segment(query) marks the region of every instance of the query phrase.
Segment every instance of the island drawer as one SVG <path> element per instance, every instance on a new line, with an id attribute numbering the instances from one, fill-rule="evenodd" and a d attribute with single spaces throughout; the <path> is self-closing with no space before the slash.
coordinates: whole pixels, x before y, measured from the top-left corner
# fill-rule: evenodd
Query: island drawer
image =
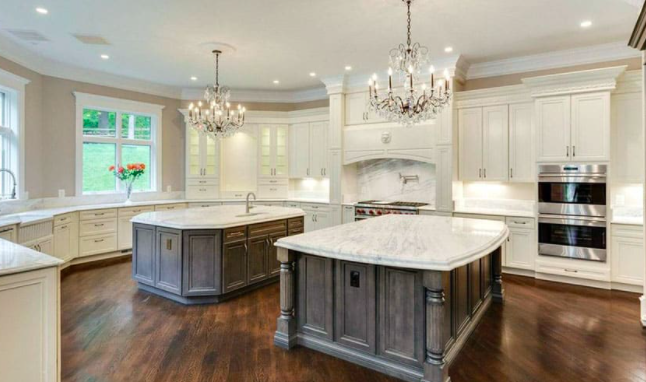
<path id="1" fill-rule="evenodd" d="M 229 228 L 224 230 L 224 243 L 242 240 L 245 240 L 247 236 L 246 231 L 246 226 L 241 226 L 243 227 L 239 227 Z"/>
<path id="2" fill-rule="evenodd" d="M 111 218 L 117 218 L 117 209 L 102 209 L 100 210 L 81 211 L 80 216 L 80 220 L 83 221 L 96 219 Z"/>
<path id="3" fill-rule="evenodd" d="M 57 215 L 54 218 L 54 226 L 58 226 L 62 225 L 76 222 L 78 219 L 78 214 L 74 213 L 65 213 L 67 214 Z"/>
<path id="4" fill-rule="evenodd" d="M 128 217 L 135 216 L 139 214 L 149 212 L 153 212 L 154 210 L 154 206 L 139 206 L 137 207 L 120 208 L 118 212 L 118 216 L 121 218 L 124 217 Z"/>
<path id="5" fill-rule="evenodd" d="M 89 221 L 85 221 L 81 222 L 80 227 L 80 235 L 81 237 L 93 235 L 107 234 L 116 233 L 117 229 L 117 220 L 112 218 L 106 219 L 100 219 Z"/>
<path id="6" fill-rule="evenodd" d="M 254 237 L 261 236 L 274 233 L 287 233 L 287 220 L 282 220 L 280 221 L 274 221 L 266 223 L 262 223 L 249 226 L 249 237 Z"/>
<path id="7" fill-rule="evenodd" d="M 292 218 L 288 220 L 288 234 L 291 235 L 300 234 L 304 232 L 304 220 L 303 216 L 298 218 Z"/>

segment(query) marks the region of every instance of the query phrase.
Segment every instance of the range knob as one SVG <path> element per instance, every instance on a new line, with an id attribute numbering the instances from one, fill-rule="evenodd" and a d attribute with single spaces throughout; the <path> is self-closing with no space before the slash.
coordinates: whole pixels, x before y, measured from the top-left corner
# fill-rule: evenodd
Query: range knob
<path id="1" fill-rule="evenodd" d="M 377 213 L 377 215 L 382 215 L 382 211 L 380 210 L 378 210 Z"/>
<path id="2" fill-rule="evenodd" d="M 369 214 L 372 215 L 376 214 L 375 213 L 374 210 L 369 210 Z"/>

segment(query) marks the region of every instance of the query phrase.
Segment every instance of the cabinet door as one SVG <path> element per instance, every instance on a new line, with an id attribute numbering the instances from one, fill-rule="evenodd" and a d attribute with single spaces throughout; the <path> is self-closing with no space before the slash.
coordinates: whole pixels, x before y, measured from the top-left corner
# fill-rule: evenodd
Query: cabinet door
<path id="1" fill-rule="evenodd" d="M 267 178 L 273 176 L 273 171 L 272 142 L 272 132 L 273 126 L 269 125 L 260 125 L 259 130 L 259 155 L 258 160 L 259 170 L 259 177 Z"/>
<path id="2" fill-rule="evenodd" d="M 226 293 L 243 287 L 247 285 L 247 245 L 246 240 L 236 242 L 226 243 L 223 247 L 222 257 L 223 271 L 223 292 Z"/>
<path id="3" fill-rule="evenodd" d="M 15 242 L 16 241 L 15 236 L 15 229 L 11 228 L 12 229 L 7 229 L 1 232 L 0 233 L 0 239 L 3 239 L 11 242 Z"/>
<path id="4" fill-rule="evenodd" d="M 533 270 L 535 268 L 534 263 L 537 250 L 533 230 L 515 230 L 511 229 L 509 235 L 508 242 L 506 246 L 506 267 Z"/>
<path id="5" fill-rule="evenodd" d="M 269 276 L 276 276 L 280 274 L 280 263 L 277 258 L 277 247 L 273 244 L 278 240 L 286 236 L 284 233 L 273 234 L 269 235 L 269 247 L 267 253 L 267 260 L 269 271 Z"/>
<path id="6" fill-rule="evenodd" d="M 343 206 L 343 213 L 342 220 L 343 224 L 354 222 L 354 207 L 352 206 Z"/>
<path id="7" fill-rule="evenodd" d="M 594 93 L 573 95 L 571 98 L 572 116 L 571 125 L 572 160 L 581 161 L 606 161 L 610 159 L 610 92 L 603 92 L 601 93 Z"/>
<path id="8" fill-rule="evenodd" d="M 331 227 L 333 222 L 330 214 L 331 213 L 318 211 L 314 215 L 315 230 L 324 228 Z"/>
<path id="9" fill-rule="evenodd" d="M 328 146 L 327 142 L 328 134 L 328 122 L 315 122 L 310 125 L 311 142 L 310 151 L 310 176 L 318 178 L 327 177 L 327 158 Z"/>
<path id="10" fill-rule="evenodd" d="M 123 217 L 118 219 L 118 250 L 128 249 L 132 248 L 132 224 L 130 221 L 133 217 Z"/>
<path id="11" fill-rule="evenodd" d="M 290 135 L 290 156 L 289 160 L 290 164 L 289 169 L 290 177 L 295 178 L 304 178 L 309 176 L 310 172 L 310 123 L 292 124 Z"/>
<path id="12" fill-rule="evenodd" d="M 49 237 L 51 238 L 39 242 L 39 251 L 42 253 L 50 255 L 54 255 L 54 245 L 53 238 Z"/>
<path id="13" fill-rule="evenodd" d="M 626 94 L 612 95 L 611 108 L 612 120 L 611 124 L 612 132 L 612 150 L 611 154 L 612 176 L 615 181 L 626 183 L 642 183 L 644 180 L 644 161 L 634 159 L 644 157 L 644 140 L 642 128 L 642 117 L 643 113 L 642 102 L 640 93 L 630 93 Z"/>
<path id="14" fill-rule="evenodd" d="M 644 248 L 643 239 L 634 237 L 623 237 L 615 235 L 612 239 L 612 256 L 613 260 L 612 275 L 613 281 L 629 284 L 642 285 L 644 278 Z"/>
<path id="15" fill-rule="evenodd" d="M 155 268 L 155 287 L 180 296 L 182 292 L 181 278 L 182 274 L 181 234 L 181 231 L 161 228 L 157 228 Z"/>
<path id="16" fill-rule="evenodd" d="M 219 176 L 219 170 L 220 142 L 213 139 L 213 138 L 206 136 L 201 137 L 203 144 L 203 159 L 204 177 L 215 178 Z"/>
<path id="17" fill-rule="evenodd" d="M 459 146 L 459 176 L 461 181 L 477 181 L 482 179 L 482 140 L 483 136 L 482 121 L 482 108 L 471 108 L 469 109 L 462 109 L 458 112 Z"/>
<path id="18" fill-rule="evenodd" d="M 267 278 L 268 274 L 267 254 L 268 250 L 268 236 L 267 235 L 248 239 L 248 257 L 247 280 L 247 284 L 249 285 Z"/>
<path id="19" fill-rule="evenodd" d="M 571 156 L 570 145 L 570 96 L 555 97 L 543 98 L 536 100 L 537 136 L 538 143 L 537 156 L 537 161 L 569 161 Z"/>
<path id="20" fill-rule="evenodd" d="M 221 260 L 220 256 L 221 242 L 221 231 L 206 230 L 202 231 L 197 230 L 193 231 L 184 232 L 182 239 L 183 255 L 183 283 L 182 287 L 184 296 L 193 296 L 221 294 Z"/>
<path id="21" fill-rule="evenodd" d="M 201 144 L 202 140 L 198 132 L 194 129 L 188 126 L 186 131 L 187 137 L 186 157 L 187 169 L 186 168 L 187 178 L 198 178 L 202 176 L 203 172 L 203 166 L 201 153 L 202 151 Z"/>
<path id="22" fill-rule="evenodd" d="M 140 283 L 152 286 L 154 285 L 154 264 L 155 242 L 155 230 L 153 226 L 139 225 L 135 225 L 133 232 L 133 258 L 132 263 L 133 278 Z"/>
<path id="23" fill-rule="evenodd" d="M 533 103 L 526 103 L 524 104 L 514 104 L 509 106 L 509 180 L 513 182 L 534 182 L 533 139 L 533 116 L 534 110 Z"/>
<path id="24" fill-rule="evenodd" d="M 354 125 L 367 123 L 366 118 L 368 108 L 367 107 L 367 93 L 364 92 L 360 93 L 347 94 L 345 97 L 345 125 Z"/>
<path id="25" fill-rule="evenodd" d="M 304 218 L 304 231 L 305 233 L 313 231 L 316 229 L 315 214 L 318 212 L 314 212 L 310 210 L 304 210 L 306 214 Z"/>
<path id="26" fill-rule="evenodd" d="M 272 152 L 274 167 L 274 177 L 279 177 L 288 178 L 288 158 L 289 160 L 288 151 L 288 125 L 278 125 L 273 129 L 272 146 Z"/>
<path id="27" fill-rule="evenodd" d="M 508 175 L 508 105 L 503 105 L 483 108 L 483 180 L 494 181 L 508 181 Z"/>
<path id="28" fill-rule="evenodd" d="M 66 261 L 72 257 L 72 250 L 71 245 L 72 243 L 71 230 L 69 225 L 63 225 L 54 227 L 54 250 L 53 252 L 54 256 L 62 260 Z"/>

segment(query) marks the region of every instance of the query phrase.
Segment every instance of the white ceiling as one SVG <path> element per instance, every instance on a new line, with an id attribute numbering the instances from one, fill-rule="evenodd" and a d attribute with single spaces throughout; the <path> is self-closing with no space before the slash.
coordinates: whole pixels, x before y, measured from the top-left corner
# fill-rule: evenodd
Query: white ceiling
<path id="1" fill-rule="evenodd" d="M 319 78 L 343 74 L 345 65 L 352 65 L 354 73 L 368 73 L 385 68 L 389 49 L 405 41 L 405 7 L 400 0 L 112 0 L 3 0 L 0 15 L 0 37 L 7 38 L 6 29 L 34 30 L 46 36 L 51 42 L 36 44 L 18 42 L 23 47 L 46 58 L 67 64 L 173 87 L 201 87 L 213 80 L 213 63 L 207 43 L 217 41 L 233 45 L 237 52 L 221 58 L 221 82 L 237 89 L 292 90 L 322 86 Z M 520 56 L 628 40 L 643 0 L 416 0 L 413 4 L 413 39 L 429 47 L 432 57 L 446 59 L 445 46 L 454 46 L 453 55 L 461 55 L 472 64 Z M 110 46 L 84 45 L 73 37 L 74 33 L 99 35 L 111 42 Z M 48 8 L 49 15 L 40 15 L 34 11 L 37 6 Z M 592 20 L 592 28 L 583 29 L 578 25 L 584 20 Z M 109 60 L 100 60 L 102 52 L 111 56 Z M 318 78 L 308 76 L 311 71 L 317 72 Z M 190 76 L 198 76 L 198 82 L 191 81 Z M 274 79 L 281 80 L 279 85 L 272 84 Z"/>

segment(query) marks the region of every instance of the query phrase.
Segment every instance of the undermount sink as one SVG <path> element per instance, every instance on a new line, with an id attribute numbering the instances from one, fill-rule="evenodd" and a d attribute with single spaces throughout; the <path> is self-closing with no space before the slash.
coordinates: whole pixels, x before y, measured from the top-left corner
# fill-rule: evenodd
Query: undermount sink
<path id="1" fill-rule="evenodd" d="M 247 213 L 236 215 L 236 217 L 248 217 L 260 215 L 265 214 L 267 213 L 261 212 L 249 212 L 251 213 Z"/>

